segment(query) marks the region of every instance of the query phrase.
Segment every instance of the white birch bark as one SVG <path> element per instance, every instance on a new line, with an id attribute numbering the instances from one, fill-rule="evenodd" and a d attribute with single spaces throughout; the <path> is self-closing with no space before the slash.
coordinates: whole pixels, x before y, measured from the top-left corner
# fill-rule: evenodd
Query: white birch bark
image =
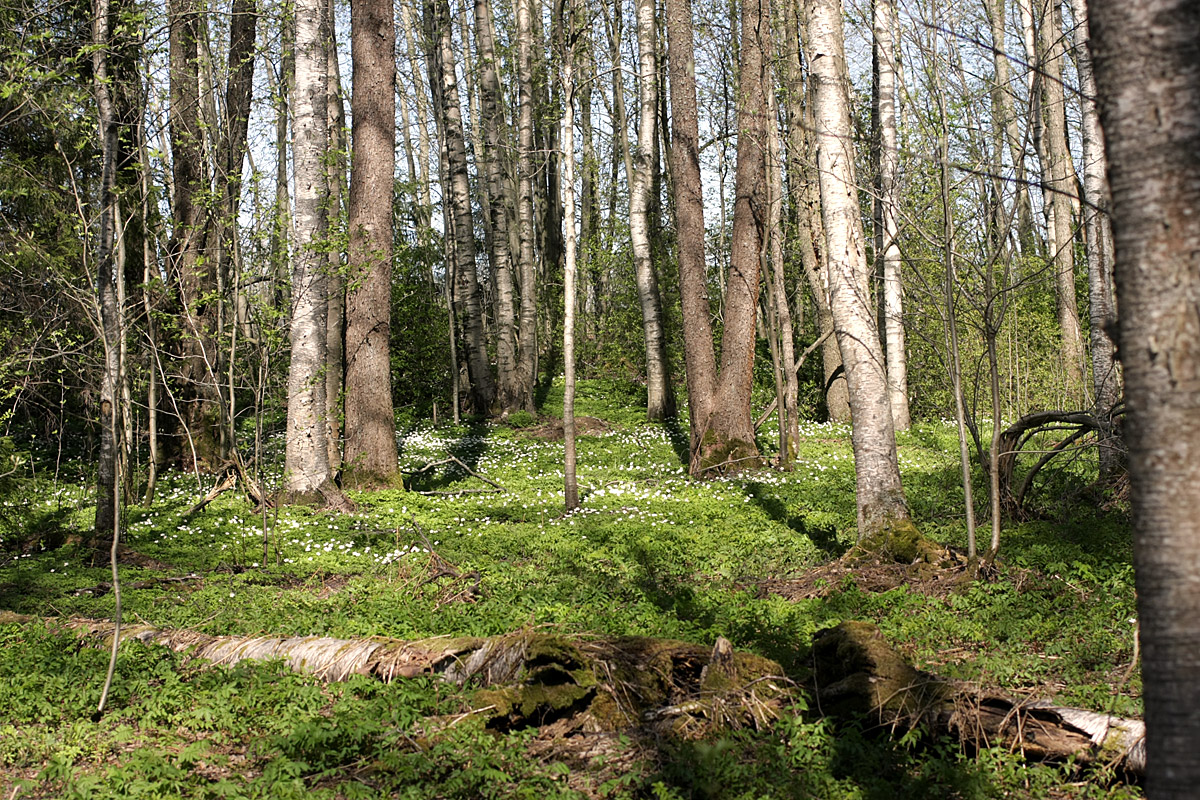
<path id="1" fill-rule="evenodd" d="M 883 313 L 888 391 L 894 426 L 898 430 L 907 430 L 911 424 L 909 411 L 901 271 L 901 255 L 898 243 L 897 207 L 898 203 L 897 171 L 898 159 L 896 116 L 896 77 L 895 60 L 897 17 L 893 0 L 875 0 L 873 20 L 876 90 L 876 110 L 879 189 L 876 240 L 876 256 L 880 263 L 879 273 L 882 277 Z"/>
<path id="2" fill-rule="evenodd" d="M 668 379 L 661 301 L 652 258 L 650 230 L 650 197 L 652 180 L 654 145 L 657 134 L 656 7 L 654 0 L 638 0 L 636 8 L 637 20 L 639 107 L 638 142 L 633 161 L 633 172 L 629 175 L 630 189 L 630 228 L 637 288 L 642 316 L 646 358 L 647 414 L 650 420 L 660 420 L 673 414 Z"/>
<path id="3" fill-rule="evenodd" d="M 855 461 L 859 540 L 870 538 L 908 521 L 909 515 L 901 483 L 883 353 L 872 315 L 868 286 L 869 269 L 863 248 L 864 237 L 854 173 L 853 130 L 850 117 L 843 41 L 841 0 L 807 0 L 811 67 L 817 85 L 814 99 L 820 191 L 829 269 L 831 309 L 845 368 L 853 423 L 852 438 Z"/>
<path id="4" fill-rule="evenodd" d="M 294 152 L 296 248 L 292 283 L 291 355 L 288 382 L 288 407 L 284 491 L 297 496 L 311 496 L 331 478 L 325 423 L 326 303 L 325 255 L 319 250 L 326 233 L 327 174 L 324 165 L 327 146 L 326 80 L 327 67 L 322 26 L 325 16 L 323 0 L 298 0 L 296 7 L 296 90 L 294 96 Z"/>

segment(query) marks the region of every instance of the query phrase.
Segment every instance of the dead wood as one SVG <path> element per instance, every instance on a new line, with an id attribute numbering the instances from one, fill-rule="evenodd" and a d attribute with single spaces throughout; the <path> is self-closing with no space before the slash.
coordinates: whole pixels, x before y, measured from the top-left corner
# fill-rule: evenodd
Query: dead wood
<path id="1" fill-rule="evenodd" d="M 193 631 L 126 624 L 119 631 L 120 640 L 167 647 L 216 664 L 231 665 L 246 660 L 281 660 L 294 670 L 309 672 L 326 681 L 342 681 L 353 675 L 367 675 L 385 682 L 421 676 L 435 676 L 452 683 L 479 688 L 474 700 L 478 713 L 487 713 L 493 728 L 509 729 L 561 722 L 561 727 L 580 734 L 641 728 L 699 736 L 730 727 L 767 726 L 786 703 L 791 685 L 776 662 L 734 649 L 722 639 L 715 649 L 685 642 L 641 637 L 575 638 L 541 630 L 525 630 L 494 637 L 438 637 L 412 641 L 380 638 L 342 639 L 328 637 L 214 636 Z M 70 630 L 95 646 L 110 646 L 114 628 L 110 621 L 89 619 L 47 620 L 0 611 L 0 624 L 41 623 Z"/>
<path id="2" fill-rule="evenodd" d="M 193 573 L 183 576 L 166 577 L 133 582 L 128 584 L 122 581 L 122 590 L 136 590 L 150 588 L 173 583 L 188 583 L 203 580 L 199 575 Z M 100 582 L 94 586 L 68 592 L 74 596 L 90 595 L 97 597 L 101 596 L 112 590 L 112 584 L 108 582 Z"/>
<path id="3" fill-rule="evenodd" d="M 436 467 L 450 464 L 454 464 L 472 476 L 492 486 L 496 491 L 503 492 L 509 491 L 500 484 L 476 471 L 454 455 L 447 458 L 431 462 L 416 470 L 408 473 L 413 477 Z M 448 494 L 460 494 L 466 492 L 461 491 L 444 492 Z M 417 492 L 421 494 L 442 494 L 439 492 Z"/>
<path id="4" fill-rule="evenodd" d="M 892 648 L 875 625 L 863 622 L 844 622 L 814 636 L 813 659 L 817 701 L 821 712 L 871 717 L 884 727 L 907 729 L 919 726 L 932 732 L 955 735 L 965 744 L 979 748 L 998 746 L 1021 752 L 1025 757 L 1037 760 L 1065 760 L 1073 757 L 1077 763 L 1106 764 L 1134 775 L 1143 775 L 1145 765 L 1144 722 L 1054 704 L 1047 700 L 1016 698 L 961 681 L 953 681 L 916 669 Z"/>

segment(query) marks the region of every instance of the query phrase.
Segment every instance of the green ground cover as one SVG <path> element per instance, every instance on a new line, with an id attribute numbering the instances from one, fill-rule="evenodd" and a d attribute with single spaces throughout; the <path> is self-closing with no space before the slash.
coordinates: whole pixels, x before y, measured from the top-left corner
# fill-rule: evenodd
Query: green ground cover
<path id="1" fill-rule="evenodd" d="M 812 633 L 846 619 L 873 620 L 913 663 L 940 674 L 1101 711 L 1139 714 L 1140 678 L 1133 662 L 1134 600 L 1129 527 L 1121 509 L 1102 510 L 1081 473 L 1056 476 L 1043 517 L 1005 529 L 998 577 L 940 597 L 902 586 L 878 593 L 847 577 L 818 597 L 791 599 L 771 590 L 844 553 L 854 537 L 853 464 L 847 427 L 806 424 L 794 473 L 761 470 L 707 483 L 690 480 L 682 463 L 687 443 L 676 429 L 642 423 L 626 392 L 584 381 L 577 413 L 593 417 L 578 445 L 583 508 L 562 514 L 562 442 L 546 419 L 435 428 L 419 424 L 400 432 L 402 468 L 410 472 L 450 456 L 504 488 L 499 490 L 452 462 L 413 476 L 407 490 L 353 495 L 359 512 L 343 516 L 295 507 L 258 515 L 232 491 L 191 517 L 185 513 L 205 492 L 191 475 L 165 475 L 153 508 L 127 510 L 125 584 L 196 574 L 194 579 L 125 590 L 125 619 L 208 633 L 418 638 L 442 635 L 490 635 L 536 626 L 573 635 L 630 633 L 710 644 L 719 636 L 776 661 L 802 683 Z M 956 743 L 832 722 L 800 703 L 774 727 L 691 741 L 625 742 L 629 748 L 577 765 L 539 754 L 537 729 L 497 732 L 470 710 L 471 693 L 427 678 L 382 685 L 364 678 L 326 685 L 277 664 L 203 665 L 161 648 L 123 644 L 109 711 L 93 720 L 109 656 L 41 625 L 0 624 L 0 780 L 23 797 L 454 797 L 848 797 L 1139 797 L 1102 770 L 1024 763 L 1018 753 L 965 751 Z M 85 465 L 47 462 L 33 447 L 37 476 L 9 486 L 0 509 L 0 610 L 43 616 L 108 618 L 114 610 L 111 591 L 79 592 L 109 580 L 109 566 L 75 541 L 91 520 Z M 916 522 L 942 544 L 965 545 L 955 440 L 950 426 L 930 423 L 900 436 L 902 468 Z M 46 547 L 14 550 L 37 533 Z M 429 580 L 448 563 L 456 573 Z"/>

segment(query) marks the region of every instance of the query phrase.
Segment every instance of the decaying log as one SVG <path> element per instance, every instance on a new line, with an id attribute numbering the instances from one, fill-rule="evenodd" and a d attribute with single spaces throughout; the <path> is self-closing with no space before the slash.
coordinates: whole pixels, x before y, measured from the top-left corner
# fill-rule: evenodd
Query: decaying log
<path id="1" fill-rule="evenodd" d="M 421 676 L 435 676 L 452 683 L 479 688 L 474 705 L 490 716 L 493 727 L 508 729 L 568 720 L 571 729 L 582 732 L 617 731 L 649 726 L 659 730 L 702 735 L 718 728 L 768 725 L 787 701 L 790 685 L 777 662 L 736 650 L 722 638 L 713 650 L 687 642 L 640 637 L 577 638 L 531 629 L 494 637 L 438 637 L 413 641 L 380 638 L 351 640 L 326 637 L 213 636 L 186 630 L 170 630 L 143 624 L 121 626 L 120 641 L 136 640 L 146 644 L 167 647 L 216 664 L 229 665 L 245 660 L 281 660 L 293 669 L 309 672 L 328 682 L 365 674 L 385 682 Z M 70 630 L 96 646 L 110 646 L 113 626 L 110 621 L 85 619 L 53 620 L 0 612 L 0 623 L 41 623 Z"/>
<path id="2" fill-rule="evenodd" d="M 875 717 L 880 724 L 900 729 L 920 726 L 934 733 L 948 733 L 975 747 L 999 746 L 1021 751 L 1026 757 L 1038 760 L 1062 760 L 1073 756 L 1077 763 L 1104 763 L 1138 776 L 1145 772 L 1145 726 L 1143 721 L 1059 706 L 1044 700 L 1022 700 L 917 670 L 892 648 L 875 625 L 862 622 L 845 622 L 820 632 L 814 637 L 813 658 L 817 698 L 821 712 Z"/>

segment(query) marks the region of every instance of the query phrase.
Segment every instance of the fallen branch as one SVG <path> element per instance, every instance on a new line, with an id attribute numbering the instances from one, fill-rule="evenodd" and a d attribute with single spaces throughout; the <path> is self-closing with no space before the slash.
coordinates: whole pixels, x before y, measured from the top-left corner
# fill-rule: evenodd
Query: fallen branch
<path id="1" fill-rule="evenodd" d="M 202 579 L 198 574 L 192 573 L 186 576 L 166 577 L 140 581 L 122 585 L 125 590 L 133 590 L 151 588 L 165 584 L 194 582 Z M 90 595 L 97 597 L 101 596 L 112 590 L 113 584 L 109 582 L 100 582 L 94 586 L 69 592 L 74 596 Z"/>
<path id="2" fill-rule="evenodd" d="M 409 472 L 405 471 L 411 476 L 415 476 L 434 468 L 452 463 L 457 465 L 472 476 L 492 486 L 497 490 L 503 492 L 509 491 L 504 486 L 474 470 L 461 460 L 454 456 L 448 458 L 429 463 L 417 470 Z M 433 493 L 420 492 L 420 494 L 431 494 Z"/>
<path id="3" fill-rule="evenodd" d="M 810 355 L 828 339 L 835 332 L 831 329 L 821 336 L 807 347 L 795 362 L 793 370 L 797 377 L 801 369 Z M 778 404 L 778 397 L 774 397 L 766 409 L 755 423 L 753 428 L 756 432 L 766 421 L 775 410 Z"/>
<path id="4" fill-rule="evenodd" d="M 735 650 L 723 639 L 714 648 L 678 641 L 642 637 L 572 638 L 533 629 L 492 637 L 440 637 L 411 641 L 392 639 L 340 639 L 328 637 L 213 636 L 194 631 L 125 624 L 119 631 L 120 641 L 136 640 L 148 645 L 163 646 L 223 666 L 249 660 L 281 660 L 294 670 L 308 672 L 325 681 L 342 681 L 353 675 L 367 675 L 385 682 L 430 675 L 458 685 L 470 684 L 486 690 L 475 694 L 476 711 L 487 709 L 493 727 L 510 729 L 565 721 L 572 730 L 617 731 L 649 725 L 662 731 L 701 733 L 720 727 L 762 726 L 776 717 L 787 699 L 790 685 L 776 662 Z M 0 612 L 0 624 L 39 624 L 66 628 L 96 647 L 112 643 L 113 622 L 87 619 L 57 620 Z"/>
<path id="5" fill-rule="evenodd" d="M 915 669 L 889 645 L 875 624 L 860 622 L 845 622 L 814 636 L 813 659 L 818 705 L 822 712 L 874 717 L 882 726 L 906 729 L 920 726 L 936 734 L 948 733 L 977 748 L 999 746 L 1023 753 L 1026 757 L 1038 760 L 1065 760 L 1073 757 L 1077 763 L 1107 764 L 1134 775 L 1145 774 L 1145 724 L 1140 720 L 1055 705 L 1047 700 L 1020 699 L 963 682 L 949 680 Z"/>

